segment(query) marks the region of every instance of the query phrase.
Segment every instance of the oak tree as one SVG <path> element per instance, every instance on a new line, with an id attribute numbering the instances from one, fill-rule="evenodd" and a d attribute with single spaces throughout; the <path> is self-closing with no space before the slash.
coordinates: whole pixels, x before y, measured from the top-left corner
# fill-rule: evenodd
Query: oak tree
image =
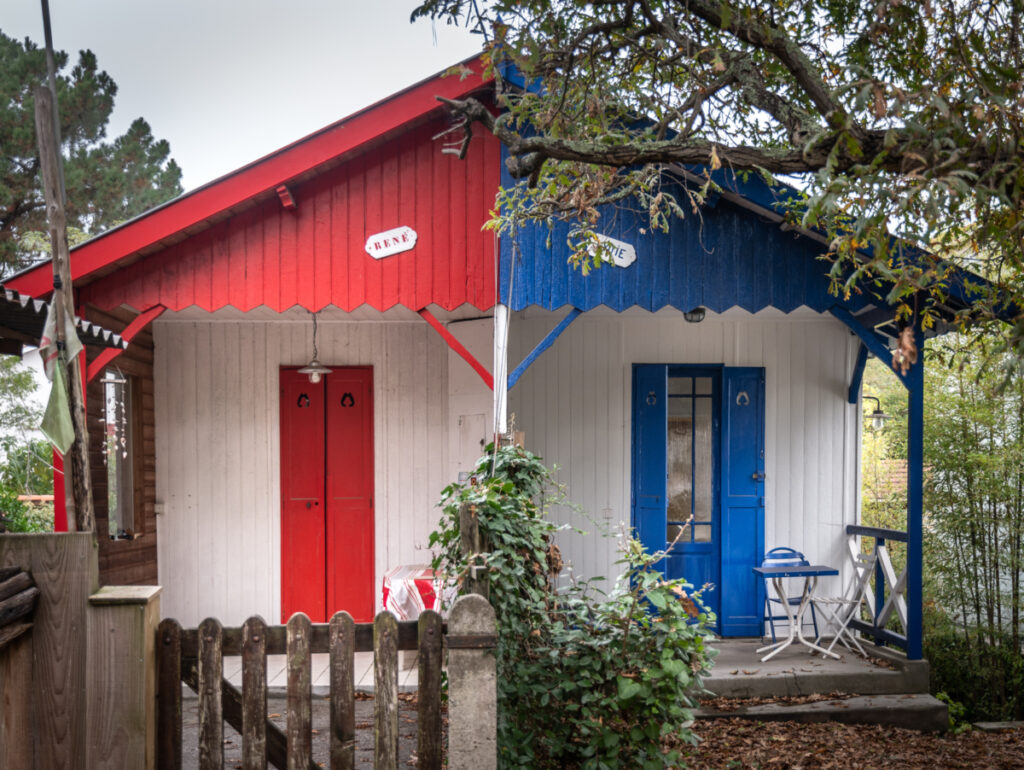
<path id="1" fill-rule="evenodd" d="M 470 133 L 475 125 L 493 132 L 508 149 L 507 169 L 521 184 L 502 193 L 500 228 L 531 220 L 571 219 L 581 260 L 606 204 L 629 200 L 648 214 L 653 227 L 667 228 L 674 217 L 699 215 L 699 205 L 715 186 L 717 168 L 789 182 L 799 192 L 784 201 L 791 224 L 827 233 L 837 293 L 868 291 L 882 294 L 905 317 L 918 312 L 928 324 L 950 296 L 953 266 L 966 267 L 989 278 L 992 287 L 958 286 L 969 298 L 971 319 L 1016 316 L 1001 332 L 1019 354 L 1024 353 L 1024 272 L 1024 0 L 425 0 L 412 15 L 473 26 L 486 35 L 485 57 L 496 77 L 498 115 L 475 98 L 449 102 Z"/>

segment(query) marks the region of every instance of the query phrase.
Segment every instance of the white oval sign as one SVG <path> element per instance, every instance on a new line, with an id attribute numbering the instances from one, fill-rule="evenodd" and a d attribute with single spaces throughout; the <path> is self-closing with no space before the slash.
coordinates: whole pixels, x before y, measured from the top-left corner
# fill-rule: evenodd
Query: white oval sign
<path id="1" fill-rule="evenodd" d="M 603 257 L 605 262 L 609 261 L 618 267 L 626 268 L 636 260 L 636 253 L 635 248 L 632 244 L 599 234 L 595 234 L 594 238 L 605 245 Z"/>
<path id="2" fill-rule="evenodd" d="M 365 245 L 365 251 L 375 259 L 379 259 L 410 250 L 415 247 L 418 236 L 416 231 L 406 225 L 369 236 Z"/>

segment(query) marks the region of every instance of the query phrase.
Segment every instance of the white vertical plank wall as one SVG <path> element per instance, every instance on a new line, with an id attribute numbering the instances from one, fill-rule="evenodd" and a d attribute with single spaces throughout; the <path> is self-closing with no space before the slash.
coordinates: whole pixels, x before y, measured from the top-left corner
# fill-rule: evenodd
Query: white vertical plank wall
<path id="1" fill-rule="evenodd" d="M 722 315 L 711 314 L 700 324 L 687 324 L 679 312 L 667 310 L 654 314 L 633 311 L 620 315 L 598 311 L 582 315 L 529 369 L 509 395 L 510 408 L 531 449 L 559 468 L 557 476 L 583 514 L 562 507 L 554 512 L 556 519 L 589 532 L 584 537 L 567 530 L 559 538 L 564 554 L 582 577 L 616 575 L 617 538 L 598 536 L 603 529 L 618 533 L 629 523 L 631 491 L 631 380 L 633 363 L 712 364 L 766 368 L 766 546 L 790 545 L 804 551 L 812 560 L 845 567 L 844 525 L 857 520 L 858 412 L 846 399 L 857 343 L 839 322 L 803 309 L 788 316 L 772 309 L 755 315 L 734 309 Z M 510 368 L 514 367 L 565 313 L 513 314 L 510 336 Z"/>
<path id="2" fill-rule="evenodd" d="M 278 367 L 305 365 L 311 354 L 312 324 L 287 320 L 177 320 L 173 317 L 154 323 L 156 409 L 159 570 L 164 614 L 192 626 L 210 615 L 226 624 L 238 625 L 255 612 L 276 623 L 280 612 L 280 515 Z M 393 566 L 431 561 L 425 544 L 438 519 L 439 491 L 454 477 L 448 442 L 457 429 L 450 424 L 449 371 L 467 365 L 449 360 L 448 347 L 435 331 L 422 321 L 322 321 L 318 338 L 320 358 L 327 366 L 370 365 L 374 367 L 375 557 L 374 591 L 379 602 L 382 573 Z M 490 421 L 490 391 L 479 379 L 463 378 L 455 404 L 468 415 L 485 409 L 486 423 Z M 481 360 L 488 362 L 490 341 L 488 330 Z M 474 338 L 466 343 L 478 349 L 481 341 Z M 460 336 L 459 324 L 452 324 L 453 333 Z"/>

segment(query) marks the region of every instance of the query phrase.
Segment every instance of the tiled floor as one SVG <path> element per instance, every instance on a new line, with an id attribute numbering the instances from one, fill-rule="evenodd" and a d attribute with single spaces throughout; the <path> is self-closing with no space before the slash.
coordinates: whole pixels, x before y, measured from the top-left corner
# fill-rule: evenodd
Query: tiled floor
<path id="1" fill-rule="evenodd" d="M 372 691 L 374 687 L 374 677 L 373 654 L 369 652 L 355 654 L 355 686 L 357 690 Z M 399 652 L 398 683 L 401 691 L 415 690 L 417 685 L 417 660 L 414 652 Z M 267 660 L 267 683 L 269 688 L 282 690 L 287 687 L 286 655 L 268 655 Z M 327 693 L 329 686 L 329 657 L 325 652 L 312 655 L 312 684 L 316 692 Z M 231 683 L 240 687 L 242 678 L 241 658 L 237 656 L 224 656 L 224 676 Z"/>

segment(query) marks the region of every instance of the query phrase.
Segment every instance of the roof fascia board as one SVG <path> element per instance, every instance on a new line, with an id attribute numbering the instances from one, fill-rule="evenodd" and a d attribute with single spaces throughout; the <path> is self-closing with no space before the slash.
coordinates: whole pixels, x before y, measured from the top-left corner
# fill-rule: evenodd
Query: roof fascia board
<path id="1" fill-rule="evenodd" d="M 208 218 L 232 208 L 261 193 L 275 189 L 278 185 L 312 170 L 353 149 L 390 133 L 405 124 L 422 118 L 443 107 L 434 97 L 459 98 L 491 82 L 481 77 L 482 65 L 478 59 L 466 63 L 474 72 L 467 78 L 434 76 L 253 163 L 152 210 L 121 226 L 110 230 L 76 247 L 71 253 L 72 281 L 77 280 Z M 53 290 L 49 262 L 44 262 L 8 279 L 7 285 L 31 296 L 46 296 Z"/>

